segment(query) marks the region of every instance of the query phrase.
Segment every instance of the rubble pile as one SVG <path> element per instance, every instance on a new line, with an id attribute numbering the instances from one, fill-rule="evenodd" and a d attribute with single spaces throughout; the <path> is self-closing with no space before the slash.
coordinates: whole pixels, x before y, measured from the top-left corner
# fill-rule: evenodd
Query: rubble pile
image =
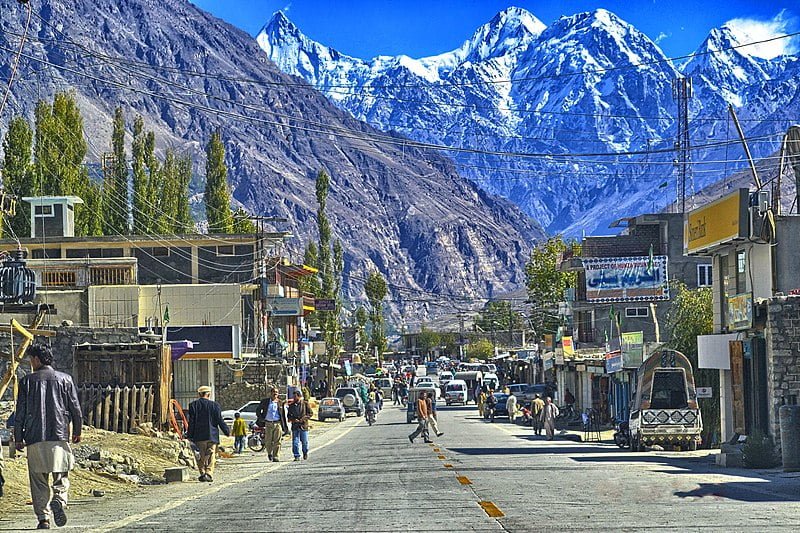
<path id="1" fill-rule="evenodd" d="M 137 460 L 130 455 L 108 451 L 92 445 L 78 445 L 73 448 L 73 453 L 78 467 L 122 480 L 137 484 L 156 484 L 164 482 L 163 478 L 158 477 L 145 471 Z"/>

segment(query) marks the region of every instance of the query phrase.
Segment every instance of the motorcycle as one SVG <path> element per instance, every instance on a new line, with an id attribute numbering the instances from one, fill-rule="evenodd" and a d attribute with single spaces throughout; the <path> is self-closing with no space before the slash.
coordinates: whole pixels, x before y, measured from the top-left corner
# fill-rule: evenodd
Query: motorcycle
<path id="1" fill-rule="evenodd" d="M 624 449 L 631 447 L 631 435 L 628 421 L 623 421 L 621 420 L 616 422 L 615 427 L 615 432 L 613 436 L 615 442 L 619 448 Z"/>
<path id="2" fill-rule="evenodd" d="M 377 411 L 378 411 L 377 407 L 374 403 L 370 403 L 367 407 L 366 412 L 366 419 L 370 427 L 375 423 L 376 419 Z"/>
<path id="3" fill-rule="evenodd" d="M 265 432 L 264 428 L 252 421 L 249 425 L 251 432 L 247 439 L 247 444 L 249 449 L 255 452 L 262 452 L 265 448 L 266 445 Z"/>

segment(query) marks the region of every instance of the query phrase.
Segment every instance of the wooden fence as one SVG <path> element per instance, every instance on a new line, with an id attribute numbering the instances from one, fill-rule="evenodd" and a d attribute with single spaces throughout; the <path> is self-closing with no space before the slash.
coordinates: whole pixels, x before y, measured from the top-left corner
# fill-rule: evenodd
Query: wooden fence
<path id="1" fill-rule="evenodd" d="M 159 416 L 156 395 L 158 389 L 151 385 L 117 387 L 93 385 L 78 385 L 78 397 L 81 405 L 83 416 L 83 422 L 94 427 L 115 432 L 127 433 L 130 429 L 141 423 L 150 422 L 158 426 Z"/>

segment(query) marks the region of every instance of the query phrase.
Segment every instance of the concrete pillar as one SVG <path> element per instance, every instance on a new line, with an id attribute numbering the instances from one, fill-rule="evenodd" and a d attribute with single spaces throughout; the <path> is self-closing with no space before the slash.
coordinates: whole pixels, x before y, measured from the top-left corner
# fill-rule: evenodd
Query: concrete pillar
<path id="1" fill-rule="evenodd" d="M 784 471 L 789 472 L 795 472 L 800 471 L 800 406 L 796 405 L 785 405 L 780 407 L 779 411 L 781 451 Z"/>
<path id="2" fill-rule="evenodd" d="M 732 378 L 730 370 L 719 370 L 720 376 L 720 389 L 719 393 L 720 403 L 720 413 L 721 441 L 725 442 L 733 438 L 734 432 L 733 400 L 732 387 Z"/>

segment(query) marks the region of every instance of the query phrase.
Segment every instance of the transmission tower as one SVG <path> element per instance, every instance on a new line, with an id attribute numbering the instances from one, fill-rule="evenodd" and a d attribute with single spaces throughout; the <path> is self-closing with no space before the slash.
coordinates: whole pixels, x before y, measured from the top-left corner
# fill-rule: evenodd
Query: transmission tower
<path id="1" fill-rule="evenodd" d="M 691 179 L 689 129 L 688 104 L 693 92 L 691 78 L 685 77 L 680 77 L 673 80 L 672 85 L 673 97 L 677 104 L 678 109 L 677 118 L 677 132 L 675 145 L 676 153 L 674 163 L 677 175 L 676 184 L 676 207 L 682 213 L 686 213 L 686 197 L 687 181 Z"/>

